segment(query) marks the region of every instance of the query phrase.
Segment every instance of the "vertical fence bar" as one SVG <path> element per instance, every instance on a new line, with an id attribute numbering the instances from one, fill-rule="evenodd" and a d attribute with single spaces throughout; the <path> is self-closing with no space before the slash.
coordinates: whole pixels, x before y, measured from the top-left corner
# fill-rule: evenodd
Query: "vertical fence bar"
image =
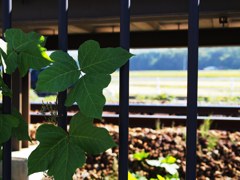
<path id="1" fill-rule="evenodd" d="M 14 90 L 12 96 L 12 106 L 21 113 L 22 111 L 22 87 L 20 73 L 18 69 L 16 69 L 14 73 L 11 75 L 12 81 L 12 89 Z M 19 140 L 15 137 L 14 137 L 10 140 L 12 141 L 11 144 L 12 148 L 11 146 L 12 151 L 19 151 L 21 147 L 21 141 L 17 141 Z"/>
<path id="2" fill-rule="evenodd" d="M 58 34 L 58 45 L 60 50 L 67 52 L 68 44 L 68 0 L 59 0 L 59 12 L 58 17 L 59 15 Z M 67 93 L 67 91 L 63 91 L 58 93 L 58 125 L 64 129 L 65 130 L 67 130 L 67 109 L 65 105 L 64 104 L 66 99 Z"/>
<path id="3" fill-rule="evenodd" d="M 128 178 L 128 135 L 129 113 L 129 62 L 127 62 L 124 66 L 120 68 L 120 113 L 119 118 L 120 116 L 119 129 L 119 179 L 122 180 L 127 180 Z M 121 0 L 121 5 L 120 26 L 120 46 L 125 49 L 129 51 L 130 27 L 130 0 Z"/>
<path id="4" fill-rule="evenodd" d="M 186 166 L 186 179 L 189 180 L 195 180 L 196 178 L 196 163 L 197 159 L 196 154 L 197 127 L 197 101 L 198 73 L 198 49 L 199 27 L 199 0 L 189 0 L 189 7 L 188 30 L 188 72 L 187 95 L 187 139 Z"/>
<path id="5" fill-rule="evenodd" d="M 30 73 L 28 70 L 28 72 L 22 79 L 22 115 L 24 119 L 25 119 L 28 125 L 30 124 L 30 101 L 29 97 L 30 89 L 31 88 L 30 85 Z M 22 141 L 22 147 L 25 148 L 29 147 L 29 142 L 27 141 Z M 29 132 L 29 127 L 28 130 Z"/>
<path id="6" fill-rule="evenodd" d="M 5 143 L 3 145 L 3 180 L 10 180 L 11 178 L 11 139 L 10 139 Z M 2 0 L 2 22 L 3 32 L 4 34 L 5 30 L 11 27 L 11 19 L 12 5 L 12 1 L 10 0 Z M 6 114 L 11 114 L 11 98 L 7 96 L 3 96 L 3 113 Z M 11 90 L 11 76 L 7 74 L 3 74 L 3 79 L 6 84 Z"/>

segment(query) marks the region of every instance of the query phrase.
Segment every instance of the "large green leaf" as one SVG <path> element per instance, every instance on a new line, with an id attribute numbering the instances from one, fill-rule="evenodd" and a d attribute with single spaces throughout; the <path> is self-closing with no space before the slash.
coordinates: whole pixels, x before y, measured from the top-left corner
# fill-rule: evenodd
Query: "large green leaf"
<path id="1" fill-rule="evenodd" d="M 7 66 L 6 72 L 10 74 L 15 71 L 16 67 L 18 66 L 21 76 L 24 76 L 30 68 L 31 68 L 39 70 L 44 67 L 50 64 L 51 60 L 48 55 L 47 56 L 46 50 L 42 45 L 46 44 L 45 43 L 45 38 L 42 36 L 34 32 L 26 33 L 25 33 L 19 29 L 7 29 L 4 35 L 7 42 L 7 57 L 5 58 L 5 62 Z"/>
<path id="2" fill-rule="evenodd" d="M 68 135 L 62 128 L 47 124 L 42 125 L 38 128 L 36 138 L 41 143 L 32 153 L 29 157 L 28 162 L 28 168 L 29 166 L 28 175 L 36 172 L 47 171 L 48 175 L 53 176 L 55 180 L 71 180 L 76 168 L 81 167 L 85 162 L 85 153 L 94 154 L 98 154 L 116 145 L 110 136 L 107 130 L 103 128 L 98 128 L 93 126 L 93 120 L 82 115 L 78 113 L 72 118 L 70 126 L 70 131 Z"/>
<path id="3" fill-rule="evenodd" d="M 111 76 L 110 75 L 102 74 L 87 74 L 80 78 L 80 79 L 72 89 L 68 95 L 65 105 L 67 106 L 71 106 L 76 101 L 82 113 L 89 117 L 101 119 L 102 117 L 102 111 L 106 100 L 102 93 L 103 88 L 107 87 L 111 80 Z"/>
<path id="4" fill-rule="evenodd" d="M 36 137 L 39 142 L 40 140 L 40 145 L 33 151 L 29 157 L 28 162 L 28 174 L 32 174 L 32 173 L 44 171 L 48 170 L 48 174 L 54 177 L 55 180 L 68 180 L 72 179 L 72 176 L 76 169 L 81 166 L 85 163 L 85 154 L 81 148 L 75 144 L 74 144 L 69 140 L 69 136 L 64 130 L 59 127 L 55 127 L 54 125 L 44 124 L 38 128 Z"/>
<path id="5" fill-rule="evenodd" d="M 54 160 L 50 167 L 48 171 L 48 175 L 53 176 L 55 180 L 68 180 L 72 179 L 72 177 L 77 168 L 83 166 L 86 160 L 85 154 L 81 148 L 73 143 L 67 139 L 65 139 L 63 143 L 62 142 L 61 147 L 58 152 L 55 156 Z"/>
<path id="6" fill-rule="evenodd" d="M 5 142 L 10 138 L 12 134 L 12 130 L 13 128 L 18 126 L 19 122 L 19 120 L 15 117 L 12 115 L 4 114 L 0 114 L 0 144 L 4 143 Z"/>
<path id="7" fill-rule="evenodd" d="M 100 46 L 98 42 L 91 40 L 85 42 L 79 47 L 78 52 L 78 59 L 80 66 L 81 70 L 85 73 L 97 73 L 110 74 L 112 73 L 118 68 L 125 64 L 132 55 L 132 54 L 121 48 L 100 48 Z"/>
<path id="8" fill-rule="evenodd" d="M 79 113 L 78 113 L 72 117 L 70 124 L 70 140 L 77 144 L 86 152 L 90 154 L 98 154 L 103 152 L 112 147 L 116 146 L 115 142 L 113 140 L 106 129 L 104 128 L 94 127 L 93 124 L 93 119 L 85 116 Z"/>
<path id="9" fill-rule="evenodd" d="M 19 121 L 19 125 L 15 128 L 13 128 L 13 136 L 14 136 L 19 140 L 28 140 L 29 142 L 30 138 L 28 132 L 28 125 L 24 118 L 22 116 L 16 109 L 12 108 L 12 115 L 16 117 Z"/>
<path id="10" fill-rule="evenodd" d="M 80 75 L 80 71 L 74 59 L 66 53 L 61 51 L 57 51 L 53 53 L 52 53 L 50 57 L 55 61 L 52 65 L 45 70 L 41 72 L 38 78 L 37 86 L 36 90 L 38 91 L 51 92 L 58 92 L 62 91 L 66 89 L 72 85 L 79 79 Z"/>

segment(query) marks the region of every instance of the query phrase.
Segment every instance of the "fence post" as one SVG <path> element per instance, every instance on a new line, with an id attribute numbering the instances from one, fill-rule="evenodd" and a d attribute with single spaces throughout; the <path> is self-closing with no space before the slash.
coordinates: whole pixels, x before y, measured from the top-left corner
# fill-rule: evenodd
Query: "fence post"
<path id="1" fill-rule="evenodd" d="M 30 85 L 31 79 L 30 75 L 30 71 L 28 71 L 28 72 L 22 79 L 22 105 L 21 103 L 22 107 L 22 115 L 23 117 L 26 121 L 28 125 L 30 124 L 30 97 L 29 99 L 30 89 L 31 88 Z M 27 141 L 22 141 L 22 148 L 26 148 L 29 147 L 29 142 Z M 28 133 L 29 131 L 29 126 L 28 127 Z"/>
<path id="2" fill-rule="evenodd" d="M 10 180 L 11 178 L 11 137 L 7 142 L 3 144 L 3 180 Z M 3 25 L 2 25 L 4 34 L 5 30 L 11 27 L 11 22 L 12 4 L 12 0 L 2 0 L 2 19 Z M 6 114 L 11 114 L 11 98 L 7 96 L 3 96 L 3 113 Z M 11 90 L 11 76 L 7 74 L 3 74 L 3 79 L 6 84 Z"/>
<path id="3" fill-rule="evenodd" d="M 67 52 L 68 44 L 68 0 L 59 0 L 59 12 L 58 17 L 59 15 L 58 28 L 58 45 L 60 50 Z M 58 105 L 57 103 L 58 109 L 58 126 L 62 127 L 66 132 L 67 128 L 67 109 L 65 105 L 64 104 L 66 99 L 67 93 L 66 89 L 65 91 L 59 92 L 57 97 Z"/>
<path id="4" fill-rule="evenodd" d="M 120 119 L 119 124 L 119 178 L 117 179 L 123 180 L 127 180 L 128 178 L 128 135 L 129 113 L 129 62 L 127 62 L 124 66 L 120 68 L 120 103 L 119 101 L 120 107 L 120 111 L 119 115 Z M 130 0 L 121 0 L 121 5 L 120 26 L 120 46 L 125 49 L 129 51 L 130 25 Z"/>
<path id="5" fill-rule="evenodd" d="M 199 6 L 200 0 L 189 0 L 189 7 L 188 30 L 188 65 L 187 100 L 187 143 L 186 162 L 186 179 L 189 180 L 195 180 L 196 178 L 196 163 L 197 159 L 196 154 L 197 129 L 197 97 L 198 75 L 198 49 L 199 27 Z"/>

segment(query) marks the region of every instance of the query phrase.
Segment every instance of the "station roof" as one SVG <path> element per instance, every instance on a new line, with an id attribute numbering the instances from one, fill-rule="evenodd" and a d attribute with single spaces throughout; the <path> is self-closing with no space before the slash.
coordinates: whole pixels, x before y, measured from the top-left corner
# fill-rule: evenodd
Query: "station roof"
<path id="1" fill-rule="evenodd" d="M 179 36 L 185 34 L 188 27 L 188 0 L 131 0 L 131 19 L 130 28 L 133 35 L 131 36 L 143 36 L 150 37 L 153 35 L 165 36 L 167 34 L 170 36 Z M 86 1 L 74 0 L 70 0 L 68 10 L 69 18 L 68 33 L 76 38 L 88 38 L 101 36 L 106 37 L 119 36 L 118 34 L 120 30 L 120 0 L 90 0 Z M 44 35 L 55 37 L 58 33 L 58 28 L 57 24 L 58 16 L 58 0 L 43 0 L 39 1 L 33 0 L 13 0 L 12 11 L 12 23 L 13 27 L 21 28 L 25 31 L 36 31 Z M 233 31 L 236 33 L 240 32 L 240 0 L 232 0 L 228 1 L 224 0 L 202 0 L 200 3 L 200 18 L 199 25 L 201 30 L 205 33 L 209 31 L 212 32 L 216 30 L 216 35 L 219 36 L 214 39 L 221 38 L 227 34 L 233 36 L 229 33 Z M 161 44 L 155 44 L 139 44 L 139 46 L 160 46 Z M 228 42 L 224 40 L 227 44 L 236 45 L 237 42 Z M 169 43 L 161 45 L 167 47 Z M 141 42 L 137 41 L 134 46 Z M 186 45 L 183 42 L 179 45 Z M 203 45 L 208 45 L 208 43 L 203 43 Z M 177 41 L 174 45 L 178 46 Z M 2 18 L 0 14 L 1 23 L 2 22 Z"/>

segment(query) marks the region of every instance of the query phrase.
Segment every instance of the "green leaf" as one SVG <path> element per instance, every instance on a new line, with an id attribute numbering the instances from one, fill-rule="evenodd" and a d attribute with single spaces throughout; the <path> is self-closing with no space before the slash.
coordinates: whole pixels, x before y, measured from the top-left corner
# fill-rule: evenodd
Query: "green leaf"
<path id="1" fill-rule="evenodd" d="M 159 175 L 157 175 L 158 180 L 165 180 L 165 178 L 163 176 Z"/>
<path id="2" fill-rule="evenodd" d="M 39 142 L 40 140 L 40 145 L 33 151 L 29 157 L 28 164 L 29 170 L 29 174 L 42 171 L 48 169 L 49 164 L 53 162 L 55 150 L 57 153 L 57 149 L 60 148 L 60 145 L 64 140 L 67 136 L 66 132 L 60 128 L 50 125 L 44 124 L 39 127 L 36 133 L 36 138 Z"/>
<path id="3" fill-rule="evenodd" d="M 112 147 L 116 146 L 115 142 L 113 140 L 106 129 L 104 128 L 94 127 L 93 124 L 93 119 L 85 116 L 79 113 L 78 113 L 72 117 L 70 124 L 70 132 L 69 132 L 72 142 L 77 144 L 86 152 L 90 154 L 94 154 L 95 155 L 103 152 Z"/>
<path id="4" fill-rule="evenodd" d="M 2 94 L 6 96 L 12 97 L 12 93 L 10 89 L 8 87 L 4 82 L 0 74 L 0 91 L 2 91 Z"/>
<path id="5" fill-rule="evenodd" d="M 133 154 L 133 158 L 139 161 L 140 161 L 148 157 L 149 155 L 149 153 L 146 153 L 143 149 L 143 151 L 136 153 Z"/>
<path id="6" fill-rule="evenodd" d="M 71 119 L 70 130 L 69 136 L 65 131 L 60 128 L 53 125 L 45 124 L 40 126 L 37 131 L 36 139 L 40 141 L 40 145 L 35 149 L 29 157 L 28 163 L 29 171 L 28 173 L 31 174 L 36 172 L 47 171 L 49 176 L 54 176 L 54 179 L 58 180 L 62 180 L 71 179 L 76 169 L 81 166 L 85 163 L 85 152 L 92 154 L 98 154 L 115 145 L 112 139 L 108 133 L 106 129 L 92 126 L 93 120 L 82 115 L 77 114 Z"/>
<path id="7" fill-rule="evenodd" d="M 15 117 L 12 115 L 4 114 L 0 114 L 0 144 L 4 143 L 5 142 L 11 137 L 12 133 L 12 128 L 17 127 L 19 123 L 19 120 Z"/>
<path id="8" fill-rule="evenodd" d="M 179 175 L 177 172 L 176 174 L 170 175 L 172 174 L 167 174 L 165 177 L 166 180 L 180 180 Z"/>
<path id="9" fill-rule="evenodd" d="M 68 141 L 68 139 L 64 139 L 66 140 L 62 143 L 61 147 L 58 152 L 55 156 L 53 163 L 49 169 L 48 171 L 48 175 L 53 176 L 55 180 L 63 180 L 72 179 L 72 177 L 77 168 L 82 166 L 85 162 L 86 160 L 85 155 L 81 148 L 78 146 Z"/>
<path id="10" fill-rule="evenodd" d="M 5 69 L 5 73 L 10 74 L 11 74 L 16 70 L 17 66 L 17 61 L 18 57 L 16 52 L 13 52 L 10 54 L 9 55 L 5 54 L 2 52 L 2 56 L 6 66 Z"/>
<path id="11" fill-rule="evenodd" d="M 72 176 L 77 168 L 81 166 L 85 163 L 85 154 L 82 149 L 71 141 L 69 136 L 63 129 L 59 127 L 55 127 L 54 125 L 44 124 L 39 127 L 37 131 L 36 140 L 40 141 L 40 145 L 33 151 L 29 157 L 28 162 L 28 168 L 29 166 L 28 173 L 29 175 L 36 172 L 39 172 L 48 170 L 48 175 L 53 176 L 55 180 L 65 180 L 72 179 Z"/>
<path id="12" fill-rule="evenodd" d="M 161 160 L 161 164 L 162 163 L 174 164 L 176 162 L 176 158 L 172 156 L 170 156 L 168 155 L 167 157 Z"/>
<path id="13" fill-rule="evenodd" d="M 80 71 L 74 59 L 66 53 L 62 51 L 57 51 L 53 53 L 52 53 L 50 57 L 55 61 L 52 65 L 45 70 L 40 73 L 38 79 L 36 91 L 52 92 L 58 92 L 62 91 L 66 89 L 72 85 L 79 79 L 80 75 Z"/>
<path id="14" fill-rule="evenodd" d="M 50 64 L 51 60 L 48 55 L 47 56 L 46 49 L 42 46 L 45 42 L 45 38 L 42 36 L 34 32 L 26 33 L 25 33 L 19 29 L 7 29 L 4 35 L 7 42 L 7 57 L 5 58 L 5 62 L 7 66 L 6 72 L 10 74 L 15 71 L 16 67 L 18 66 L 20 73 L 22 77 L 26 74 L 29 69 L 30 68 L 31 68 L 39 70 L 44 67 Z"/>
<path id="15" fill-rule="evenodd" d="M 110 74 L 112 73 L 118 68 L 125 64 L 128 60 L 128 59 L 132 57 L 132 54 L 121 48 L 100 48 L 100 47 L 99 43 L 93 40 L 88 40 L 81 45 L 78 50 L 78 59 L 80 66 L 81 70 L 85 73 L 97 73 Z"/>
<path id="16" fill-rule="evenodd" d="M 19 121 L 19 125 L 15 128 L 13 128 L 13 136 L 14 136 L 19 140 L 26 140 L 30 141 L 31 140 L 28 133 L 28 125 L 24 118 L 22 116 L 16 109 L 12 108 L 12 115 L 16 117 Z"/>
<path id="17" fill-rule="evenodd" d="M 20 72 L 20 75 L 23 77 L 27 73 L 30 68 L 38 70 L 42 70 L 40 69 L 49 65 L 51 61 L 46 52 L 46 49 L 42 47 L 38 46 L 34 46 L 31 48 L 31 52 L 30 50 L 24 52 L 20 52 L 19 58 L 17 60 L 18 67 Z"/>
<path id="18" fill-rule="evenodd" d="M 78 80 L 78 81 L 68 95 L 67 99 L 65 103 L 66 106 L 70 106 L 76 101 L 80 109 L 83 114 L 89 117 L 101 119 L 102 117 L 103 106 L 104 106 L 106 100 L 105 99 L 102 92 L 105 87 L 107 87 L 111 80 L 111 76 L 110 75 L 102 74 L 87 74 Z"/>
<path id="19" fill-rule="evenodd" d="M 128 180 L 137 180 L 137 179 L 132 173 L 128 171 Z"/>

